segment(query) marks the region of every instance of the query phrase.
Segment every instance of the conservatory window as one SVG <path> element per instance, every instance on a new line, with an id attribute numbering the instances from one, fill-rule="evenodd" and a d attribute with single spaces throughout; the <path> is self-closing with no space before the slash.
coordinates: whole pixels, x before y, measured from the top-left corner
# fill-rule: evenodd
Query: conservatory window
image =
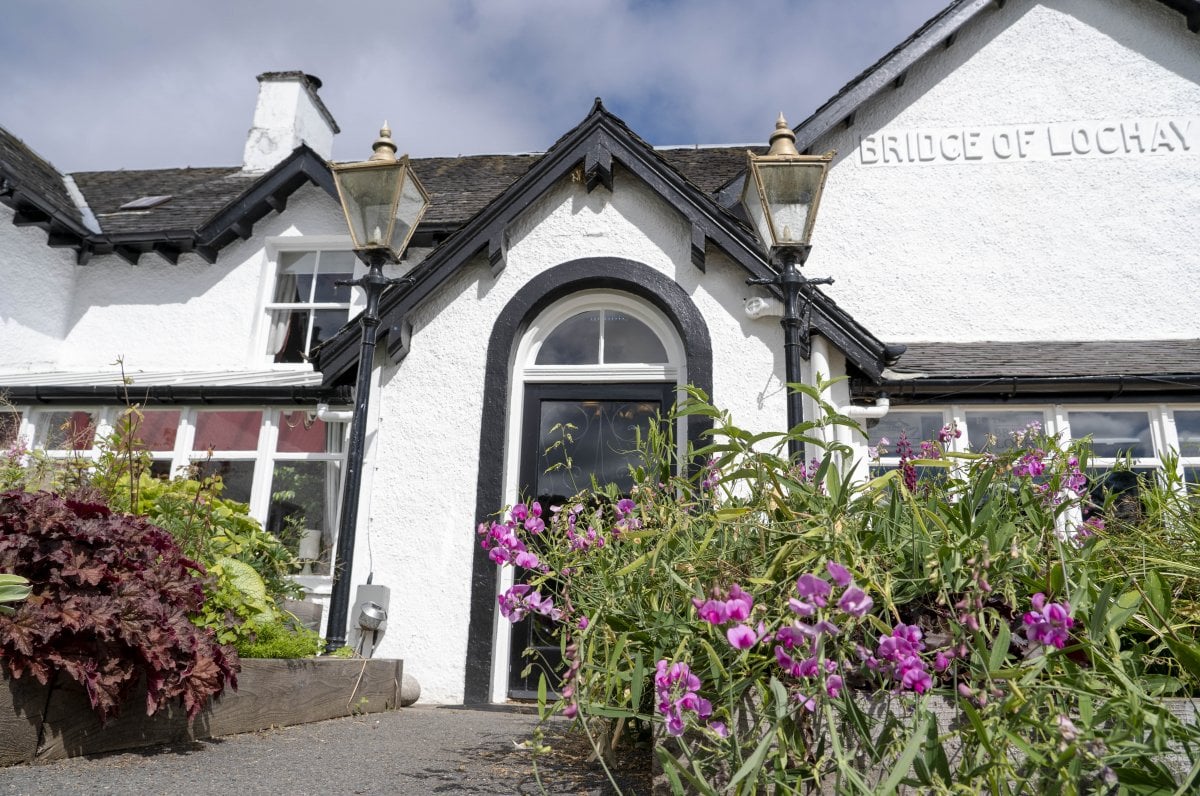
<path id="1" fill-rule="evenodd" d="M 11 448 L 18 442 L 21 422 L 21 413 L 9 410 L 0 410 L 0 449 L 7 450 Z"/>
<path id="2" fill-rule="evenodd" d="M 1019 447 L 1031 434 L 1037 436 L 1045 431 L 1045 412 L 1040 410 L 985 410 L 981 411 L 967 411 L 965 415 L 966 443 L 973 452 L 1005 453 Z"/>
<path id="3" fill-rule="evenodd" d="M 356 259 L 352 251 L 324 251 L 284 252 L 278 254 L 276 279 L 271 300 L 266 306 L 269 316 L 266 351 L 275 363 L 307 363 L 313 347 L 334 335 L 349 319 L 352 297 L 350 286 L 337 286 L 335 282 L 354 278 Z"/>
<path id="4" fill-rule="evenodd" d="M 1178 439 L 1178 446 L 1177 450 L 1184 480 L 1192 489 L 1200 488 L 1200 410 L 1174 410 L 1174 423 Z"/>
<path id="5" fill-rule="evenodd" d="M 250 514 L 306 562 L 303 574 L 328 575 L 339 503 L 346 424 L 318 420 L 309 408 L 212 408 L 144 409 L 133 415 L 133 435 L 151 457 L 150 474 L 161 479 L 179 475 L 221 479 L 221 497 L 250 505 Z M 97 439 L 115 427 L 119 431 L 123 407 L 100 409 L 38 410 L 31 417 L 32 438 L 51 458 L 93 460 L 97 455 Z M 0 412 L 0 443 L 15 441 L 19 430 L 20 413 Z"/>

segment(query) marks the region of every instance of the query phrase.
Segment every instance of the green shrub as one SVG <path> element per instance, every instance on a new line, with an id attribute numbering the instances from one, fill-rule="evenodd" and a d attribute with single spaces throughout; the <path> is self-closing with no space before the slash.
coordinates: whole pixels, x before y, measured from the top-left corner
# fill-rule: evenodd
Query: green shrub
<path id="1" fill-rule="evenodd" d="M 251 624 L 247 626 L 249 633 L 234 644 L 241 658 L 259 658 L 292 659 L 312 657 L 319 653 L 320 641 L 317 633 L 305 627 L 282 621 L 274 621 L 261 624 Z"/>
<path id="2" fill-rule="evenodd" d="M 926 792 L 1052 793 L 1108 790 L 1114 783 L 1133 793 L 1190 787 L 1158 762 L 1170 744 L 1195 760 L 1200 751 L 1200 727 L 1184 725 L 1163 707 L 1163 695 L 1200 695 L 1199 525 L 1186 494 L 1170 481 L 1149 487 L 1155 527 L 1102 527 L 1083 497 L 1088 450 L 1081 442 L 1066 448 L 1031 429 L 1009 455 L 947 453 L 940 441 L 900 441 L 901 467 L 860 485 L 851 481 L 845 448 L 829 445 L 814 463 L 791 463 L 783 455 L 789 435 L 747 433 L 705 402 L 694 402 L 679 412 L 714 418 L 710 443 L 691 454 L 707 465 L 684 477 L 671 477 L 673 441 L 652 431 L 631 501 L 605 491 L 587 491 L 555 511 L 522 504 L 479 530 L 494 562 L 523 566 L 526 578 L 500 597 L 501 613 L 514 621 L 532 613 L 546 618 L 559 638 L 566 669 L 546 684 L 562 694 L 555 707 L 566 715 L 658 725 L 665 750 L 682 751 L 689 764 L 659 755 L 677 791 L 747 793 L 826 787 L 840 793 L 888 792 L 903 783 Z M 929 704 L 934 695 L 952 701 L 961 719 L 939 735 Z M 832 416 L 792 432 L 815 445 L 843 418 Z M 891 699 L 899 710 L 868 715 L 854 697 Z"/>

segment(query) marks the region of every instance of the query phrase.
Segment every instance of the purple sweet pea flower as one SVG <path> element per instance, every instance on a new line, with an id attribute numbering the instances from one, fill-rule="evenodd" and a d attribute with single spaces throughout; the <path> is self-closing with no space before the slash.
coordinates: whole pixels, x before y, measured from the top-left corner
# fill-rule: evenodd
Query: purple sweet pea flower
<path id="1" fill-rule="evenodd" d="M 713 599 L 701 602 L 698 598 L 693 598 L 693 603 L 700 617 L 711 624 L 716 625 L 720 625 L 730 620 L 729 614 L 726 602 Z"/>
<path id="2" fill-rule="evenodd" d="M 824 607 L 831 593 L 831 587 L 828 582 L 814 575 L 806 573 L 799 578 L 796 585 L 797 592 L 802 599 L 818 607 Z"/>
<path id="3" fill-rule="evenodd" d="M 753 605 L 753 600 L 752 596 L 743 591 L 739 585 L 735 583 L 731 586 L 726 606 L 729 620 L 740 622 L 748 619 Z"/>
<path id="4" fill-rule="evenodd" d="M 837 586 L 844 588 L 852 582 L 852 577 L 846 568 L 837 562 L 829 561 L 826 565 L 827 571 Z"/>
<path id="5" fill-rule="evenodd" d="M 873 599 L 858 586 L 851 586 L 842 594 L 837 606 L 844 612 L 852 616 L 860 618 L 866 615 L 873 607 Z"/>
<path id="6" fill-rule="evenodd" d="M 839 675 L 834 674 L 829 676 L 826 681 L 826 689 L 827 693 L 830 698 L 837 698 L 844 686 L 843 678 Z"/>

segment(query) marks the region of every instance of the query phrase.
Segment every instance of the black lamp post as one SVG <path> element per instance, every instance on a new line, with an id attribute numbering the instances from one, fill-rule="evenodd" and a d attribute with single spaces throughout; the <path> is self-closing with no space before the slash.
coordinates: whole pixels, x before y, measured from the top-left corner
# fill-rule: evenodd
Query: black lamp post
<path id="1" fill-rule="evenodd" d="M 382 274 L 383 264 L 398 262 L 429 202 L 428 194 L 412 171 L 407 156 L 397 159 L 390 129 L 385 123 L 373 145 L 373 154 L 368 161 L 332 166 L 340 201 L 348 223 L 355 253 L 368 267 L 368 273 L 359 279 L 337 283 L 361 287 L 366 295 L 366 306 L 360 317 L 362 333 L 353 411 L 335 554 L 331 566 L 333 580 L 326 636 L 326 652 L 332 652 L 345 644 L 354 551 L 374 353 L 380 319 L 378 311 L 380 296 L 389 285 L 412 282 L 409 278 L 391 279 Z"/>
<path id="2" fill-rule="evenodd" d="M 802 383 L 802 362 L 810 357 L 811 285 L 832 284 L 832 278 L 809 280 L 800 271 L 811 251 L 810 238 L 829 165 L 836 153 L 830 152 L 820 156 L 801 156 L 795 148 L 795 135 L 781 114 L 771 137 L 769 153 L 760 157 L 748 152 L 749 165 L 741 200 L 777 272 L 773 277 L 748 279 L 748 284 L 767 284 L 779 287 L 784 298 L 784 311 L 781 322 L 784 332 L 785 378 L 788 384 Z M 787 417 L 790 430 L 803 422 L 803 394 L 790 388 L 787 399 Z M 789 442 L 789 456 L 794 460 L 802 456 L 801 441 L 792 438 Z"/>

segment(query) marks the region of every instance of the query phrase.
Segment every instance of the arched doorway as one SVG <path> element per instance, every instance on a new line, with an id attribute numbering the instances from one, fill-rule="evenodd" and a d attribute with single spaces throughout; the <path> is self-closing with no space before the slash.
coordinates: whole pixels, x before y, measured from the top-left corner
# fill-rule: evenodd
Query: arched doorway
<path id="1" fill-rule="evenodd" d="M 541 312 L 528 327 L 518 347 L 514 361 L 508 449 L 515 454 L 508 485 L 511 503 L 519 499 L 538 500 L 544 508 L 562 504 L 571 496 L 595 483 L 614 484 L 619 492 L 627 494 L 632 486 L 630 467 L 638 464 L 637 438 L 668 412 L 686 380 L 686 359 L 683 345 L 671 323 L 649 303 L 629 293 L 609 290 L 586 290 L 569 296 Z M 558 646 L 545 623 L 531 617 L 513 626 L 509 637 L 507 698 L 533 698 L 543 670 L 549 679 L 560 663 Z M 503 572 L 499 589 L 510 587 L 513 575 L 511 570 Z M 524 650 L 534 650 L 532 669 Z"/>
<path id="2" fill-rule="evenodd" d="M 631 295 L 669 323 L 672 338 L 681 341 L 684 357 L 680 378 L 712 395 L 712 349 L 706 322 L 685 290 L 667 275 L 640 263 L 620 258 L 600 257 L 570 261 L 541 272 L 519 289 L 496 318 L 488 343 L 480 427 L 480 455 L 477 478 L 476 523 L 487 521 L 518 492 L 520 454 L 509 432 L 514 417 L 520 417 L 524 407 L 524 379 L 515 379 L 517 369 L 523 372 L 526 359 L 518 359 L 518 349 L 530 339 L 533 325 L 548 308 L 587 290 Z M 471 577 L 471 613 L 465 661 L 464 701 L 473 704 L 504 701 L 508 692 L 509 624 L 499 616 L 496 600 L 500 572 L 483 549 L 476 544 Z M 699 444 L 702 432 L 712 424 L 706 416 L 690 416 L 680 437 Z M 520 384 L 521 396 L 512 395 Z"/>

